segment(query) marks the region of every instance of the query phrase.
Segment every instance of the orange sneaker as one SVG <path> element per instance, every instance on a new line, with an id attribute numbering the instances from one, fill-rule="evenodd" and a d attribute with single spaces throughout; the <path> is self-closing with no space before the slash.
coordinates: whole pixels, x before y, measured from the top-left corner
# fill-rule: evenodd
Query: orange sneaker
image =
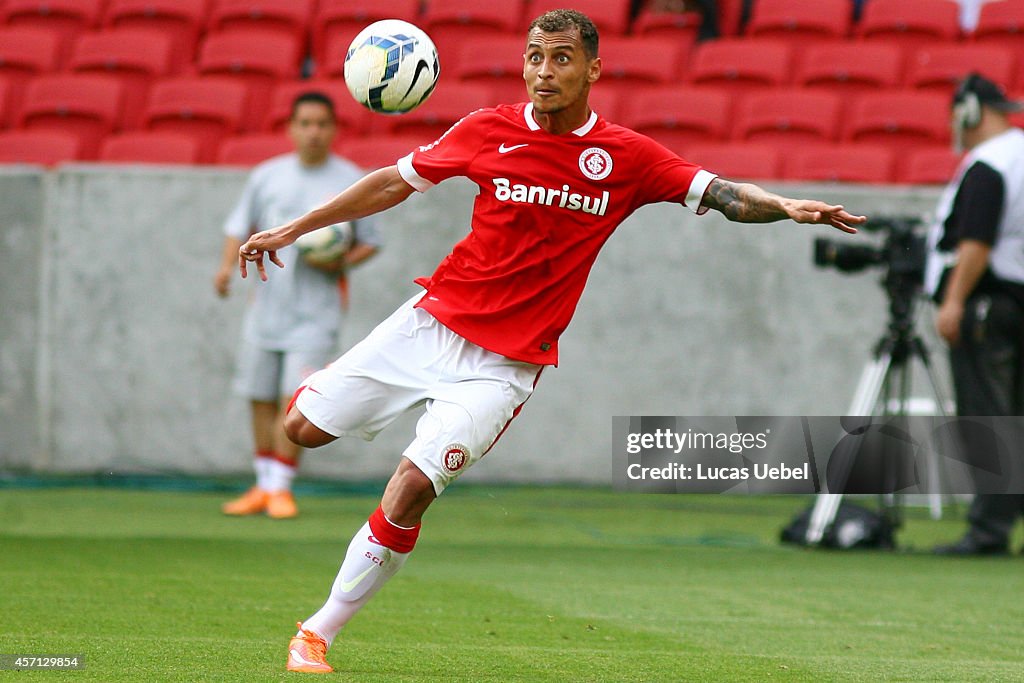
<path id="1" fill-rule="evenodd" d="M 299 513 L 291 491 L 287 491 L 268 492 L 265 506 L 267 515 L 272 518 L 277 519 L 284 519 L 296 517 Z"/>
<path id="2" fill-rule="evenodd" d="M 287 670 L 292 671 L 310 673 L 330 673 L 334 670 L 326 661 L 327 643 L 322 637 L 315 633 L 302 628 L 302 622 L 296 623 L 301 635 L 294 636 L 290 641 L 287 665 Z"/>
<path id="3" fill-rule="evenodd" d="M 257 514 L 265 511 L 268 503 L 268 493 L 255 485 L 240 497 L 222 505 L 222 512 L 227 515 L 239 516 Z"/>

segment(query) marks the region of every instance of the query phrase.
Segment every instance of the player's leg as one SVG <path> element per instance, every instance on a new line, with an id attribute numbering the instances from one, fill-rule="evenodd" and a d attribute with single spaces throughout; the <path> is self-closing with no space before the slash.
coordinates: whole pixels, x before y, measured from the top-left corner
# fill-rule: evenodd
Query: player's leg
<path id="1" fill-rule="evenodd" d="M 246 515 L 262 513 L 266 510 L 268 495 L 266 488 L 271 466 L 276 456 L 275 434 L 278 430 L 278 387 L 283 365 L 283 353 L 262 349 L 243 340 L 238 356 L 234 387 L 237 393 L 249 399 L 250 405 L 251 432 L 253 443 L 253 466 L 256 477 L 255 485 L 238 498 L 223 504 L 222 511 L 229 515 Z"/>

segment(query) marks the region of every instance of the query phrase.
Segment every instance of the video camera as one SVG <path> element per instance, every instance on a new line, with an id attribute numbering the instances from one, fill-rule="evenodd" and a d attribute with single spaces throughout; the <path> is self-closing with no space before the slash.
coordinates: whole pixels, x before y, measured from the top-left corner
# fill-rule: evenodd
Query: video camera
<path id="1" fill-rule="evenodd" d="M 926 258 L 926 236 L 920 218 L 903 216 L 886 216 L 873 219 L 862 227 L 869 232 L 885 232 L 885 238 L 881 244 L 850 244 L 829 238 L 816 238 L 814 245 L 814 264 L 819 267 L 834 267 L 840 271 L 849 273 L 858 272 L 872 266 L 887 267 L 887 279 L 895 278 L 919 287 L 923 282 Z"/>

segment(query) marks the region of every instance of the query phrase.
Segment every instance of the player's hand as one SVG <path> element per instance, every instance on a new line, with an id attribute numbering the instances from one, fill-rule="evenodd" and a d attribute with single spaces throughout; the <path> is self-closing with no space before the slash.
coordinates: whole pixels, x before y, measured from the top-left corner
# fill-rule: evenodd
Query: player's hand
<path id="1" fill-rule="evenodd" d="M 284 268 L 284 263 L 277 257 L 277 250 L 292 243 L 293 239 L 283 235 L 280 227 L 253 234 L 239 249 L 239 267 L 242 278 L 247 278 L 247 262 L 255 262 L 260 279 L 265 282 L 268 278 L 264 262 L 264 254 L 273 263 L 280 268 Z"/>
<path id="2" fill-rule="evenodd" d="M 787 208 L 790 218 L 797 223 L 829 225 L 846 233 L 854 234 L 858 232 L 856 225 L 861 225 L 867 221 L 867 217 L 854 215 L 846 211 L 842 205 L 830 205 L 820 201 L 812 200 L 795 200 Z"/>

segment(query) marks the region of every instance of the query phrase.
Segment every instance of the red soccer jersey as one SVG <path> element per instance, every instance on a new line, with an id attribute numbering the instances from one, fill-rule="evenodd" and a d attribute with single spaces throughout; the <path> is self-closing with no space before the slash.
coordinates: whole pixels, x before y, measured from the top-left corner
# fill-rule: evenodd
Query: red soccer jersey
<path id="1" fill-rule="evenodd" d="M 453 248 L 431 277 L 416 279 L 427 290 L 419 304 L 448 328 L 481 347 L 513 359 L 540 364 L 557 364 L 558 338 L 569 324 L 598 253 L 617 226 L 641 205 L 663 201 L 679 202 L 701 214 L 700 201 L 713 175 L 685 161 L 647 137 L 604 120 L 594 112 L 579 130 L 556 136 L 542 129 L 533 117 L 531 103 L 477 110 L 465 117 L 433 144 L 420 148 L 397 162 L 402 177 L 419 192 L 453 176 L 466 176 L 480 187 L 474 206 L 470 233 Z"/>

